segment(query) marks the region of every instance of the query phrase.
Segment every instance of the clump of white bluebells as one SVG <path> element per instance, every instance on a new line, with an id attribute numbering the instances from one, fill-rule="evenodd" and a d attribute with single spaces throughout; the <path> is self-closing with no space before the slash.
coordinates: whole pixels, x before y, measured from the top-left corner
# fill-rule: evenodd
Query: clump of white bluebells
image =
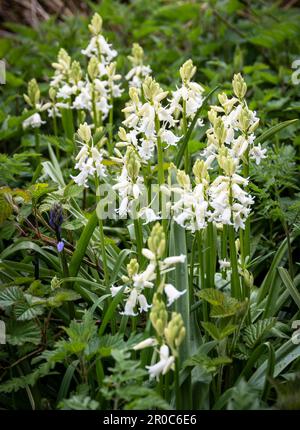
<path id="1" fill-rule="evenodd" d="M 164 275 L 176 265 L 185 261 L 186 255 L 163 258 L 166 244 L 165 237 L 162 226 L 157 222 L 152 229 L 151 233 L 148 239 L 148 247 L 142 250 L 143 255 L 150 261 L 144 271 L 139 272 L 139 265 L 136 259 L 132 259 L 127 266 L 128 275 L 122 278 L 124 284 L 120 286 L 115 286 L 111 287 L 111 293 L 113 297 L 123 288 L 127 297 L 123 314 L 130 316 L 135 316 L 140 312 L 146 312 L 151 306 L 147 302 L 144 290 L 153 288 L 157 279 L 157 272 L 163 280 L 159 287 L 164 292 L 168 302 L 168 306 L 171 306 L 175 300 L 185 293 L 185 291 L 179 291 L 171 284 L 164 283 Z"/>
<path id="2" fill-rule="evenodd" d="M 144 59 L 144 52 L 142 47 L 137 43 L 133 43 L 131 54 L 128 58 L 132 65 L 132 67 L 125 77 L 129 82 L 129 87 L 135 87 L 140 89 L 145 78 L 150 75 L 152 71 L 149 65 L 144 65 L 143 61 Z"/>
<path id="3" fill-rule="evenodd" d="M 94 145 L 90 126 L 85 123 L 80 125 L 77 133 L 80 139 L 81 148 L 79 152 L 76 157 L 75 169 L 77 169 L 81 172 L 76 176 L 71 176 L 75 183 L 81 186 L 88 187 L 88 178 L 95 178 L 95 174 L 100 180 L 106 176 L 106 168 L 103 163 L 103 150 Z"/>
<path id="4" fill-rule="evenodd" d="M 43 121 L 39 112 L 42 112 L 48 109 L 49 104 L 45 104 L 43 105 L 40 101 L 40 90 L 36 80 L 33 79 L 29 81 L 27 94 L 24 94 L 24 98 L 29 107 L 38 111 L 30 116 L 24 120 L 22 124 L 24 129 L 31 128 L 40 128 L 46 121 Z"/>
<path id="5" fill-rule="evenodd" d="M 138 88 L 132 87 L 129 90 L 130 100 L 127 105 L 123 110 L 125 114 L 126 118 L 123 122 L 124 126 L 129 130 L 128 132 L 122 127 L 119 132 L 120 142 L 117 143 L 118 147 L 131 145 L 135 147 L 144 163 L 148 161 L 152 158 L 159 139 L 164 145 L 166 149 L 170 146 L 175 146 L 180 139 L 171 129 L 176 123 L 168 107 L 163 105 L 162 102 L 168 96 L 168 91 L 164 91 L 156 81 L 152 77 L 147 76 L 142 84 L 143 99 Z"/>
<path id="6" fill-rule="evenodd" d="M 119 208 L 117 211 L 120 218 L 125 218 L 128 214 L 133 218 L 138 208 L 139 198 L 143 192 L 144 189 L 143 184 L 143 177 L 139 175 L 141 164 L 138 156 L 132 147 L 128 147 L 124 157 L 119 153 L 120 158 L 117 158 L 116 161 L 120 161 L 124 163 L 120 176 L 117 178 L 117 182 L 112 188 L 117 191 L 120 201 Z"/>
<path id="7" fill-rule="evenodd" d="M 175 360 L 179 353 L 179 348 L 185 336 L 186 332 L 181 314 L 172 311 L 171 319 L 168 322 L 168 313 L 164 302 L 163 302 L 161 293 L 158 291 L 153 298 L 153 305 L 150 314 L 150 319 L 155 331 L 156 337 L 148 338 L 136 345 L 135 344 L 134 350 L 138 350 L 149 347 L 155 347 L 159 345 L 159 350 L 156 350 L 153 356 L 154 360 L 159 354 L 159 360 L 146 367 L 148 370 L 150 378 L 154 378 L 158 379 L 160 375 L 165 375 L 170 370 L 174 370 Z"/>
<path id="8" fill-rule="evenodd" d="M 198 110 L 202 105 L 204 100 L 203 95 L 204 89 L 199 83 L 192 81 L 192 79 L 196 72 L 196 68 L 193 64 L 192 60 L 190 59 L 181 66 L 180 70 L 180 74 L 182 82 L 181 86 L 172 92 L 172 97 L 170 101 L 170 113 L 174 114 L 175 116 L 179 116 L 179 114 L 186 118 L 188 123 L 192 121 L 195 115 Z M 201 120 L 199 120 L 197 125 L 202 126 L 203 124 Z"/>
<path id="9" fill-rule="evenodd" d="M 254 133 L 259 124 L 259 119 L 256 115 L 256 112 L 250 110 L 246 102 L 245 97 L 247 86 L 241 75 L 234 75 L 232 83 L 235 97 L 230 98 L 224 93 L 219 94 L 218 98 L 221 106 L 212 106 L 208 114 L 211 126 L 207 131 L 207 136 L 208 142 L 207 147 L 202 155 L 205 157 L 216 157 L 220 149 L 224 144 L 228 148 L 229 154 L 232 158 L 238 160 L 238 164 L 242 161 L 248 163 L 247 159 L 248 155 L 259 165 L 261 159 L 266 158 L 266 149 L 262 149 L 260 144 L 254 146 L 255 137 Z"/>
<path id="10" fill-rule="evenodd" d="M 163 186 L 162 191 L 167 194 L 174 193 L 174 202 L 171 206 L 171 212 L 175 222 L 184 228 L 193 232 L 206 228 L 208 217 L 208 197 L 207 192 L 209 181 L 208 169 L 205 160 L 197 160 L 193 168 L 193 172 L 195 177 L 195 186 L 193 187 L 189 176 L 183 171 L 176 169 L 177 184 L 170 187 Z"/>
<path id="11" fill-rule="evenodd" d="M 69 55 L 64 49 L 60 49 L 58 55 L 57 62 L 52 64 L 55 72 L 50 84 L 52 91 L 50 97 L 52 102 L 52 106 L 48 113 L 50 117 L 56 116 L 60 116 L 59 108 L 74 109 L 90 115 L 97 126 L 107 118 L 109 112 L 112 107 L 113 99 L 121 96 L 123 91 L 120 85 L 121 75 L 116 73 L 116 62 L 111 61 L 117 56 L 117 53 L 106 40 L 102 33 L 102 19 L 99 14 L 94 14 L 89 27 L 92 36 L 88 46 L 81 52 L 89 58 L 87 73 L 84 74 L 78 61 L 73 61 Z"/>
<path id="12" fill-rule="evenodd" d="M 244 188 L 248 185 L 248 179 L 244 178 L 237 173 L 238 162 L 229 155 L 227 149 L 224 148 L 223 152 L 218 155 L 218 163 L 224 174 L 217 177 L 212 183 L 209 189 L 210 203 L 212 208 L 211 215 L 211 220 L 218 224 L 219 223 L 225 225 L 233 225 L 236 230 L 245 228 L 245 222 L 249 215 L 251 210 L 251 205 L 255 202 L 249 194 Z"/>
<path id="13" fill-rule="evenodd" d="M 111 44 L 109 44 L 102 34 L 102 28 L 103 20 L 99 14 L 95 13 L 88 27 L 92 35 L 92 37 L 87 47 L 82 52 L 85 56 L 90 57 L 97 56 L 102 65 L 106 65 L 111 62 L 113 58 L 117 57 L 117 51 L 113 49 Z"/>
<path id="14" fill-rule="evenodd" d="M 54 75 L 52 78 L 50 84 L 49 94 L 51 101 L 51 107 L 48 112 L 49 117 L 57 117 L 61 116 L 60 109 L 73 109 L 73 100 L 80 92 L 84 86 L 83 73 L 80 65 L 78 61 L 73 61 L 65 49 L 61 48 L 58 54 L 57 61 L 51 64 L 55 71 Z"/>

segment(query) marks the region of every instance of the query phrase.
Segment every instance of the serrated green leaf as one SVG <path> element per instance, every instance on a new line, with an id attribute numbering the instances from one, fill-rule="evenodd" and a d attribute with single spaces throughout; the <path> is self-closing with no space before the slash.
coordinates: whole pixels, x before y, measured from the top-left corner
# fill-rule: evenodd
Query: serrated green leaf
<path id="1" fill-rule="evenodd" d="M 276 318 L 267 318 L 269 319 L 264 319 L 260 320 L 253 324 L 252 324 L 244 329 L 244 332 L 243 339 L 247 347 L 253 349 L 259 342 L 263 340 L 264 336 L 273 328 L 276 323 Z"/>

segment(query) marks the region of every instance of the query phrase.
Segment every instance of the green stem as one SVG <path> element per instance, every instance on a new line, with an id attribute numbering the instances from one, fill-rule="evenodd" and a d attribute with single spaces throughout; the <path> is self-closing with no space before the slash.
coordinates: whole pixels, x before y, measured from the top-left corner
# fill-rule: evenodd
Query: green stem
<path id="1" fill-rule="evenodd" d="M 210 288 L 214 288 L 214 281 L 216 266 L 216 250 L 214 232 L 214 227 L 213 223 L 209 222 L 207 227 L 206 234 L 207 243 L 206 244 L 206 271 L 207 287 Z"/>
<path id="2" fill-rule="evenodd" d="M 234 228 L 231 224 L 228 229 L 229 231 L 229 239 L 230 257 L 232 273 L 231 278 L 231 293 L 232 297 L 239 298 L 241 294 L 240 289 L 240 284 L 238 270 L 238 265 L 236 249 L 235 242 L 235 233 Z"/>
<path id="3" fill-rule="evenodd" d="M 36 165 L 38 166 L 40 162 L 40 141 L 39 131 L 36 127 L 34 130 L 35 142 L 35 151 L 38 155 L 36 161 Z"/>
<path id="4" fill-rule="evenodd" d="M 142 261 L 143 259 L 142 251 L 143 245 L 143 241 L 141 228 L 140 219 L 134 219 L 134 226 L 136 242 L 137 251 L 138 257 L 138 261 Z"/>
<path id="5" fill-rule="evenodd" d="M 101 213 L 97 213 L 98 217 L 98 221 L 100 237 L 100 242 L 102 258 L 103 264 L 104 278 L 107 290 L 109 287 L 109 276 L 105 246 L 105 240 L 103 224 Z M 99 206 L 100 208 L 100 196 L 98 193 L 99 184 L 99 180 L 96 173 L 95 173 L 96 198 L 98 208 Z"/>
<path id="6" fill-rule="evenodd" d="M 181 408 L 181 395 L 180 391 L 179 374 L 179 360 L 177 356 L 175 359 L 175 390 L 176 406 L 176 410 L 180 410 Z"/>
<path id="7" fill-rule="evenodd" d="M 155 121 L 157 137 L 157 145 L 158 165 L 158 181 L 159 187 L 164 184 L 164 168 L 163 153 L 163 149 L 161 139 L 158 135 L 160 129 L 160 125 L 158 117 L 156 115 Z M 159 210 L 162 211 L 162 194 L 160 188 L 159 191 Z"/>
<path id="8" fill-rule="evenodd" d="M 201 289 L 205 288 L 205 281 L 204 262 L 203 241 L 203 231 L 199 231 L 198 234 L 198 244 L 199 260 L 200 288 Z M 203 317 L 204 321 L 208 321 L 208 308 L 207 304 L 208 303 L 203 300 Z"/>
<path id="9" fill-rule="evenodd" d="M 98 115 L 96 105 L 95 94 L 95 90 L 93 86 L 92 93 L 92 103 L 93 119 L 95 127 L 96 130 L 98 126 Z"/>
<path id="10" fill-rule="evenodd" d="M 186 108 L 186 102 L 187 101 L 183 100 L 183 107 L 182 126 L 182 134 L 185 136 L 187 132 L 187 127 Z M 184 168 L 186 173 L 189 173 L 189 155 L 188 144 L 187 144 L 185 149 L 184 158 Z"/>
<path id="11" fill-rule="evenodd" d="M 109 154 L 112 155 L 113 145 L 113 100 L 111 97 L 110 101 L 111 107 L 109 114 L 109 142 L 108 146 Z"/>

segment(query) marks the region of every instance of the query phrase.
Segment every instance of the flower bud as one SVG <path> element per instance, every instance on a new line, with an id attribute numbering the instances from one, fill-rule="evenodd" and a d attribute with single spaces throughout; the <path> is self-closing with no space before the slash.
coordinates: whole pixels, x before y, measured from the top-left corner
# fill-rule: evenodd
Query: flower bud
<path id="1" fill-rule="evenodd" d="M 250 272 L 246 269 L 244 269 L 242 274 L 243 276 L 244 282 L 247 288 L 248 287 L 250 289 L 252 288 L 254 283 L 254 279 L 252 273 Z"/>
<path id="2" fill-rule="evenodd" d="M 181 66 L 180 71 L 180 75 L 182 79 L 183 82 L 189 82 L 192 78 L 196 72 L 196 68 L 193 64 L 192 60 L 190 59 L 189 59 Z"/>
<path id="3" fill-rule="evenodd" d="M 227 132 L 221 117 L 217 117 L 214 123 L 214 132 L 217 138 L 220 145 L 224 143 L 227 135 Z"/>
<path id="4" fill-rule="evenodd" d="M 87 71 L 88 69 L 88 74 L 90 78 L 92 81 L 98 76 L 99 72 L 99 65 L 98 60 L 94 55 L 90 60 L 88 66 Z"/>
<path id="5" fill-rule="evenodd" d="M 89 31 L 94 35 L 92 36 L 96 36 L 100 34 L 102 29 L 102 25 L 103 21 L 101 17 L 98 13 L 95 13 L 92 18 L 91 22 L 88 26 Z"/>
<path id="6" fill-rule="evenodd" d="M 127 264 L 127 269 L 128 275 L 131 279 L 136 273 L 137 275 L 139 268 L 139 264 L 135 258 L 130 260 L 129 264 Z"/>
<path id="7" fill-rule="evenodd" d="M 57 234 L 60 233 L 62 222 L 63 224 L 63 211 L 62 207 L 60 203 L 55 202 L 52 206 L 50 210 L 49 223 L 50 226 L 55 230 Z"/>
<path id="8" fill-rule="evenodd" d="M 55 275 L 52 279 L 50 284 L 51 290 L 54 290 L 60 287 L 62 282 L 63 281 L 59 280 Z"/>
<path id="9" fill-rule="evenodd" d="M 58 63 L 53 63 L 52 66 L 57 69 L 62 71 L 66 72 L 69 70 L 71 63 L 71 58 L 65 49 L 61 48 L 59 51 L 57 59 Z"/>
<path id="10" fill-rule="evenodd" d="M 177 180 L 180 186 L 181 186 L 186 189 L 189 189 L 191 184 L 190 185 L 190 180 L 189 176 L 183 171 L 179 170 L 177 172 Z"/>
<path id="11" fill-rule="evenodd" d="M 133 182 L 136 182 L 140 170 L 141 164 L 139 160 L 138 156 L 133 148 L 130 146 L 131 147 L 127 147 L 126 155 L 125 157 L 125 161 L 127 172 L 129 176 Z"/>
<path id="12" fill-rule="evenodd" d="M 149 238 L 148 239 L 148 246 L 150 250 L 151 251 L 155 254 L 157 259 L 162 258 L 164 254 L 165 250 L 166 243 L 165 234 L 162 226 L 157 222 L 153 227 Z"/>
<path id="13" fill-rule="evenodd" d="M 144 52 L 142 47 L 137 43 L 133 43 L 131 54 L 133 55 L 128 56 L 128 58 L 134 66 L 142 65 L 143 64 L 143 60 Z"/>
<path id="14" fill-rule="evenodd" d="M 50 87 L 49 92 L 49 96 L 51 101 L 54 102 L 56 97 L 57 91 L 52 87 Z"/>
<path id="15" fill-rule="evenodd" d="M 174 312 L 173 311 L 172 316 L 172 317 L 164 331 L 165 338 L 168 344 L 171 349 L 173 357 L 174 356 L 178 356 L 178 349 L 184 338 L 186 333 L 183 320 L 181 314 Z"/>
<path id="16" fill-rule="evenodd" d="M 147 76 L 143 84 L 142 85 L 145 98 L 150 101 L 154 101 L 155 98 L 157 100 L 155 101 L 160 101 L 168 95 L 168 91 L 164 92 L 160 86 L 152 77 L 148 76 Z"/>
<path id="17" fill-rule="evenodd" d="M 158 336 L 163 337 L 165 328 L 166 328 L 167 324 L 168 315 L 164 302 L 160 299 L 158 294 L 156 292 L 153 297 L 152 306 L 150 314 L 150 319 L 152 324 L 158 335 Z"/>
<path id="18" fill-rule="evenodd" d="M 214 126 L 215 122 L 217 118 L 217 113 L 214 109 L 210 109 L 208 112 L 208 118 L 211 124 Z"/>
<path id="19" fill-rule="evenodd" d="M 28 95 L 24 94 L 24 98 L 27 104 L 32 107 L 35 108 L 36 106 L 39 102 L 40 96 L 40 90 L 38 85 L 36 79 L 33 79 L 29 81 L 28 86 Z"/>
<path id="20" fill-rule="evenodd" d="M 240 73 L 234 75 L 232 82 L 233 89 L 236 96 L 240 100 L 242 100 L 244 97 L 247 91 L 247 86 L 243 78 Z"/>
<path id="21" fill-rule="evenodd" d="M 193 171 L 195 178 L 196 183 L 199 184 L 203 182 L 204 181 L 209 182 L 209 176 L 207 166 L 204 160 L 197 159 L 193 167 Z"/>
<path id="22" fill-rule="evenodd" d="M 91 138 L 91 130 L 89 125 L 85 122 L 85 123 L 80 125 L 78 130 L 77 133 L 83 142 L 87 144 L 90 142 Z"/>
<path id="23" fill-rule="evenodd" d="M 226 176 L 231 176 L 235 173 L 236 169 L 236 161 L 225 152 L 222 152 L 217 158 L 219 166 L 222 168 Z"/>
<path id="24" fill-rule="evenodd" d="M 70 78 L 76 83 L 78 83 L 80 80 L 82 76 L 82 72 L 80 64 L 78 61 L 73 61 L 71 67 Z"/>

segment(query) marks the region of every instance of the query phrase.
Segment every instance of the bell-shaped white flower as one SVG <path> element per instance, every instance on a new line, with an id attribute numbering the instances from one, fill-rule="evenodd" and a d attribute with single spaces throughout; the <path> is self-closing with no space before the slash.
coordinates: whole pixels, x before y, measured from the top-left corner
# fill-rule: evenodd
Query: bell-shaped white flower
<path id="1" fill-rule="evenodd" d="M 149 366 L 145 366 L 148 370 L 150 377 L 150 378 L 154 378 L 158 379 L 161 374 L 164 375 L 171 369 L 175 367 L 174 366 L 175 358 L 171 355 L 170 354 L 169 349 L 167 345 L 162 345 L 159 352 L 160 356 L 160 360 L 156 364 Z"/>
<path id="2" fill-rule="evenodd" d="M 174 302 L 175 301 L 184 294 L 185 294 L 186 290 L 180 291 L 179 291 L 171 284 L 165 284 L 164 287 L 164 291 L 168 299 L 167 306 L 171 306 Z"/>
<path id="3" fill-rule="evenodd" d="M 157 345 L 157 340 L 154 338 L 149 338 L 142 341 L 133 347 L 133 348 L 135 351 L 143 349 L 149 347 L 153 347 Z"/>

